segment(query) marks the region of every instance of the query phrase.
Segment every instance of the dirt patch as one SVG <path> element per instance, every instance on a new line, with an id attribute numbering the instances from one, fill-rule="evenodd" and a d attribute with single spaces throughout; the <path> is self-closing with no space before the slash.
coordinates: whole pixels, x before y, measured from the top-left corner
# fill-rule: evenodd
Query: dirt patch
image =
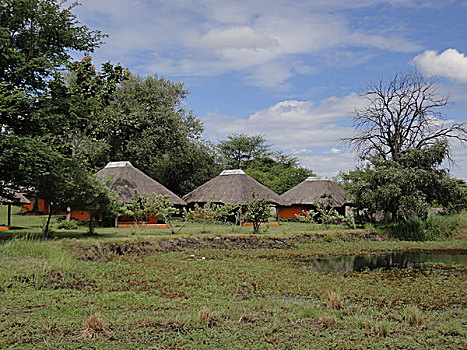
<path id="1" fill-rule="evenodd" d="M 139 256 L 148 255 L 157 252 L 164 252 L 177 251 L 183 249 L 289 249 L 294 248 L 296 243 L 303 243 L 312 242 L 318 240 L 331 240 L 354 241 L 363 239 L 374 240 L 382 240 L 377 234 L 371 233 L 353 233 L 340 236 L 331 236 L 324 233 L 317 233 L 315 234 L 308 234 L 287 238 L 274 238 L 254 237 L 250 236 L 244 237 L 184 237 L 160 240 L 156 242 L 144 241 L 134 242 L 110 243 L 100 243 L 87 247 L 74 247 L 73 250 L 78 252 L 79 259 L 87 261 L 93 261 L 110 260 L 118 256 L 134 255 Z"/>
<path id="2" fill-rule="evenodd" d="M 289 249 L 294 247 L 294 245 L 290 239 L 272 238 L 242 237 L 214 237 L 212 238 L 181 238 L 165 240 L 162 240 L 158 242 L 161 248 L 165 250 L 179 250 L 180 248 L 197 249 L 207 249 L 211 248 L 218 249 Z"/>
<path id="3" fill-rule="evenodd" d="M 147 241 L 142 241 L 140 242 L 105 243 L 100 243 L 87 247 L 73 248 L 73 250 L 78 250 L 78 256 L 80 260 L 93 261 L 110 260 L 116 256 L 131 255 L 141 256 L 150 254 L 161 250 L 158 246 L 151 242 Z"/>

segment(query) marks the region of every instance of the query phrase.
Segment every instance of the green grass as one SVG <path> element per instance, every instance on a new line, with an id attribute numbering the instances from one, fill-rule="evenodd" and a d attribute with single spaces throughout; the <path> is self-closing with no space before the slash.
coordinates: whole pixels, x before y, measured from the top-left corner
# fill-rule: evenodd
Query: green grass
<path id="1" fill-rule="evenodd" d="M 467 284 L 465 267 L 449 269 L 444 272 L 428 271 L 375 270 L 361 273 L 319 274 L 304 268 L 304 262 L 311 257 L 399 250 L 467 249 L 465 233 L 444 241 L 410 242 L 386 240 L 374 241 L 352 237 L 349 230 L 338 228 L 327 231 L 317 239 L 297 242 L 293 249 L 186 249 L 135 256 L 113 256 L 106 260 L 91 262 L 80 260 L 80 248 L 108 242 L 118 243 L 175 238 L 168 231 L 153 229 L 134 235 L 127 229 L 98 228 L 99 236 L 85 237 L 85 229 L 56 232 L 57 239 L 39 240 L 23 237 L 40 232 L 40 217 L 16 217 L 14 223 L 23 220 L 22 229 L 0 232 L 9 236 L 13 232 L 22 238 L 4 240 L 0 247 L 0 348 L 131 349 L 217 349 L 330 349 L 398 349 L 466 349 L 467 314 L 461 310 L 466 307 L 465 294 Z M 249 238 L 251 228 L 237 228 L 232 233 L 230 228 L 217 225 L 207 226 L 211 232 L 200 234 L 202 224 L 192 224 L 175 237 L 210 237 L 216 235 L 243 235 Z M 322 233 L 297 223 L 268 228 L 257 237 L 291 237 L 305 233 Z M 92 325 L 97 323 L 104 327 L 104 332 Z M 89 322 L 91 314 L 97 322 Z"/>

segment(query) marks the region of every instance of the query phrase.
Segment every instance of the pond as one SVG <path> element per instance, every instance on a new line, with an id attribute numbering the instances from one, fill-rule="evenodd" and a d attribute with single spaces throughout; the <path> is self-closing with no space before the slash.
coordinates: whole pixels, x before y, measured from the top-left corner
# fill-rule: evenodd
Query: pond
<path id="1" fill-rule="evenodd" d="M 337 273 L 351 271 L 360 272 L 365 270 L 382 269 L 389 269 L 394 268 L 405 269 L 424 268 L 423 264 L 435 264 L 467 266 L 467 254 L 430 253 L 414 252 L 393 252 L 388 253 L 365 255 L 343 256 L 324 258 L 318 258 L 306 261 L 305 268 L 315 272 L 332 272 Z M 430 266 L 431 269 L 436 268 L 436 266 Z"/>

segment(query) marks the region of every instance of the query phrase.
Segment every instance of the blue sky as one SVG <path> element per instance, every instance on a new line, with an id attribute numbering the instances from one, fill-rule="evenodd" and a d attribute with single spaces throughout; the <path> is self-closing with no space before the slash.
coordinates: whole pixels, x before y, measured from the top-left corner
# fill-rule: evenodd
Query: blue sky
<path id="1" fill-rule="evenodd" d="M 205 123 L 204 136 L 215 142 L 231 133 L 262 134 L 274 148 L 298 157 L 302 165 L 310 168 L 320 175 L 332 176 L 355 167 L 355 154 L 339 146 L 336 140 L 353 134 L 348 116 L 361 102 L 358 96 L 369 82 L 416 69 L 437 80 L 440 93 L 450 95 L 453 104 L 443 110 L 447 120 L 467 122 L 467 0 L 450 1 L 412 0 L 363 0 L 357 1 L 323 0 L 292 1 L 278 0 L 209 0 L 203 1 L 163 0 L 81 0 L 82 5 L 74 10 L 80 22 L 109 35 L 105 44 L 93 54 L 95 62 L 111 61 L 130 68 L 133 73 L 145 76 L 157 74 L 174 81 L 182 81 L 191 93 L 185 105 Z M 455 164 L 450 166 L 453 175 L 467 180 L 467 153 L 465 148 L 453 142 L 452 151 Z"/>

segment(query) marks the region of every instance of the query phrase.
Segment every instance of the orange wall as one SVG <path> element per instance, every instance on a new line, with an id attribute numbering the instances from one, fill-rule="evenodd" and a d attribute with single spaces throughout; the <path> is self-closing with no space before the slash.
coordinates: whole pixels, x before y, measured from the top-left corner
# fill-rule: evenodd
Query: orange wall
<path id="1" fill-rule="evenodd" d="M 85 211 L 78 210 L 72 209 L 70 215 L 71 219 L 79 220 L 80 221 L 87 222 L 89 219 L 89 213 Z"/>
<path id="2" fill-rule="evenodd" d="M 134 223 L 134 218 L 130 216 L 125 215 L 120 217 L 119 218 L 119 223 Z M 158 222 L 158 218 L 156 217 L 150 217 L 148 221 L 144 223 L 149 224 L 157 224 Z"/>
<path id="3" fill-rule="evenodd" d="M 28 199 L 32 203 L 28 204 L 23 204 L 22 206 L 22 210 L 23 212 L 32 211 L 34 210 L 34 204 L 37 199 L 37 211 L 44 214 L 48 214 L 49 210 L 49 205 L 48 201 L 45 200 L 40 198 L 38 199 L 30 197 L 27 197 Z"/>
<path id="4" fill-rule="evenodd" d="M 306 210 L 306 206 L 296 205 L 292 205 L 294 206 L 286 207 L 279 207 L 279 218 L 286 219 L 294 219 L 296 218 L 295 214 L 300 215 L 302 215 L 302 210 Z"/>

